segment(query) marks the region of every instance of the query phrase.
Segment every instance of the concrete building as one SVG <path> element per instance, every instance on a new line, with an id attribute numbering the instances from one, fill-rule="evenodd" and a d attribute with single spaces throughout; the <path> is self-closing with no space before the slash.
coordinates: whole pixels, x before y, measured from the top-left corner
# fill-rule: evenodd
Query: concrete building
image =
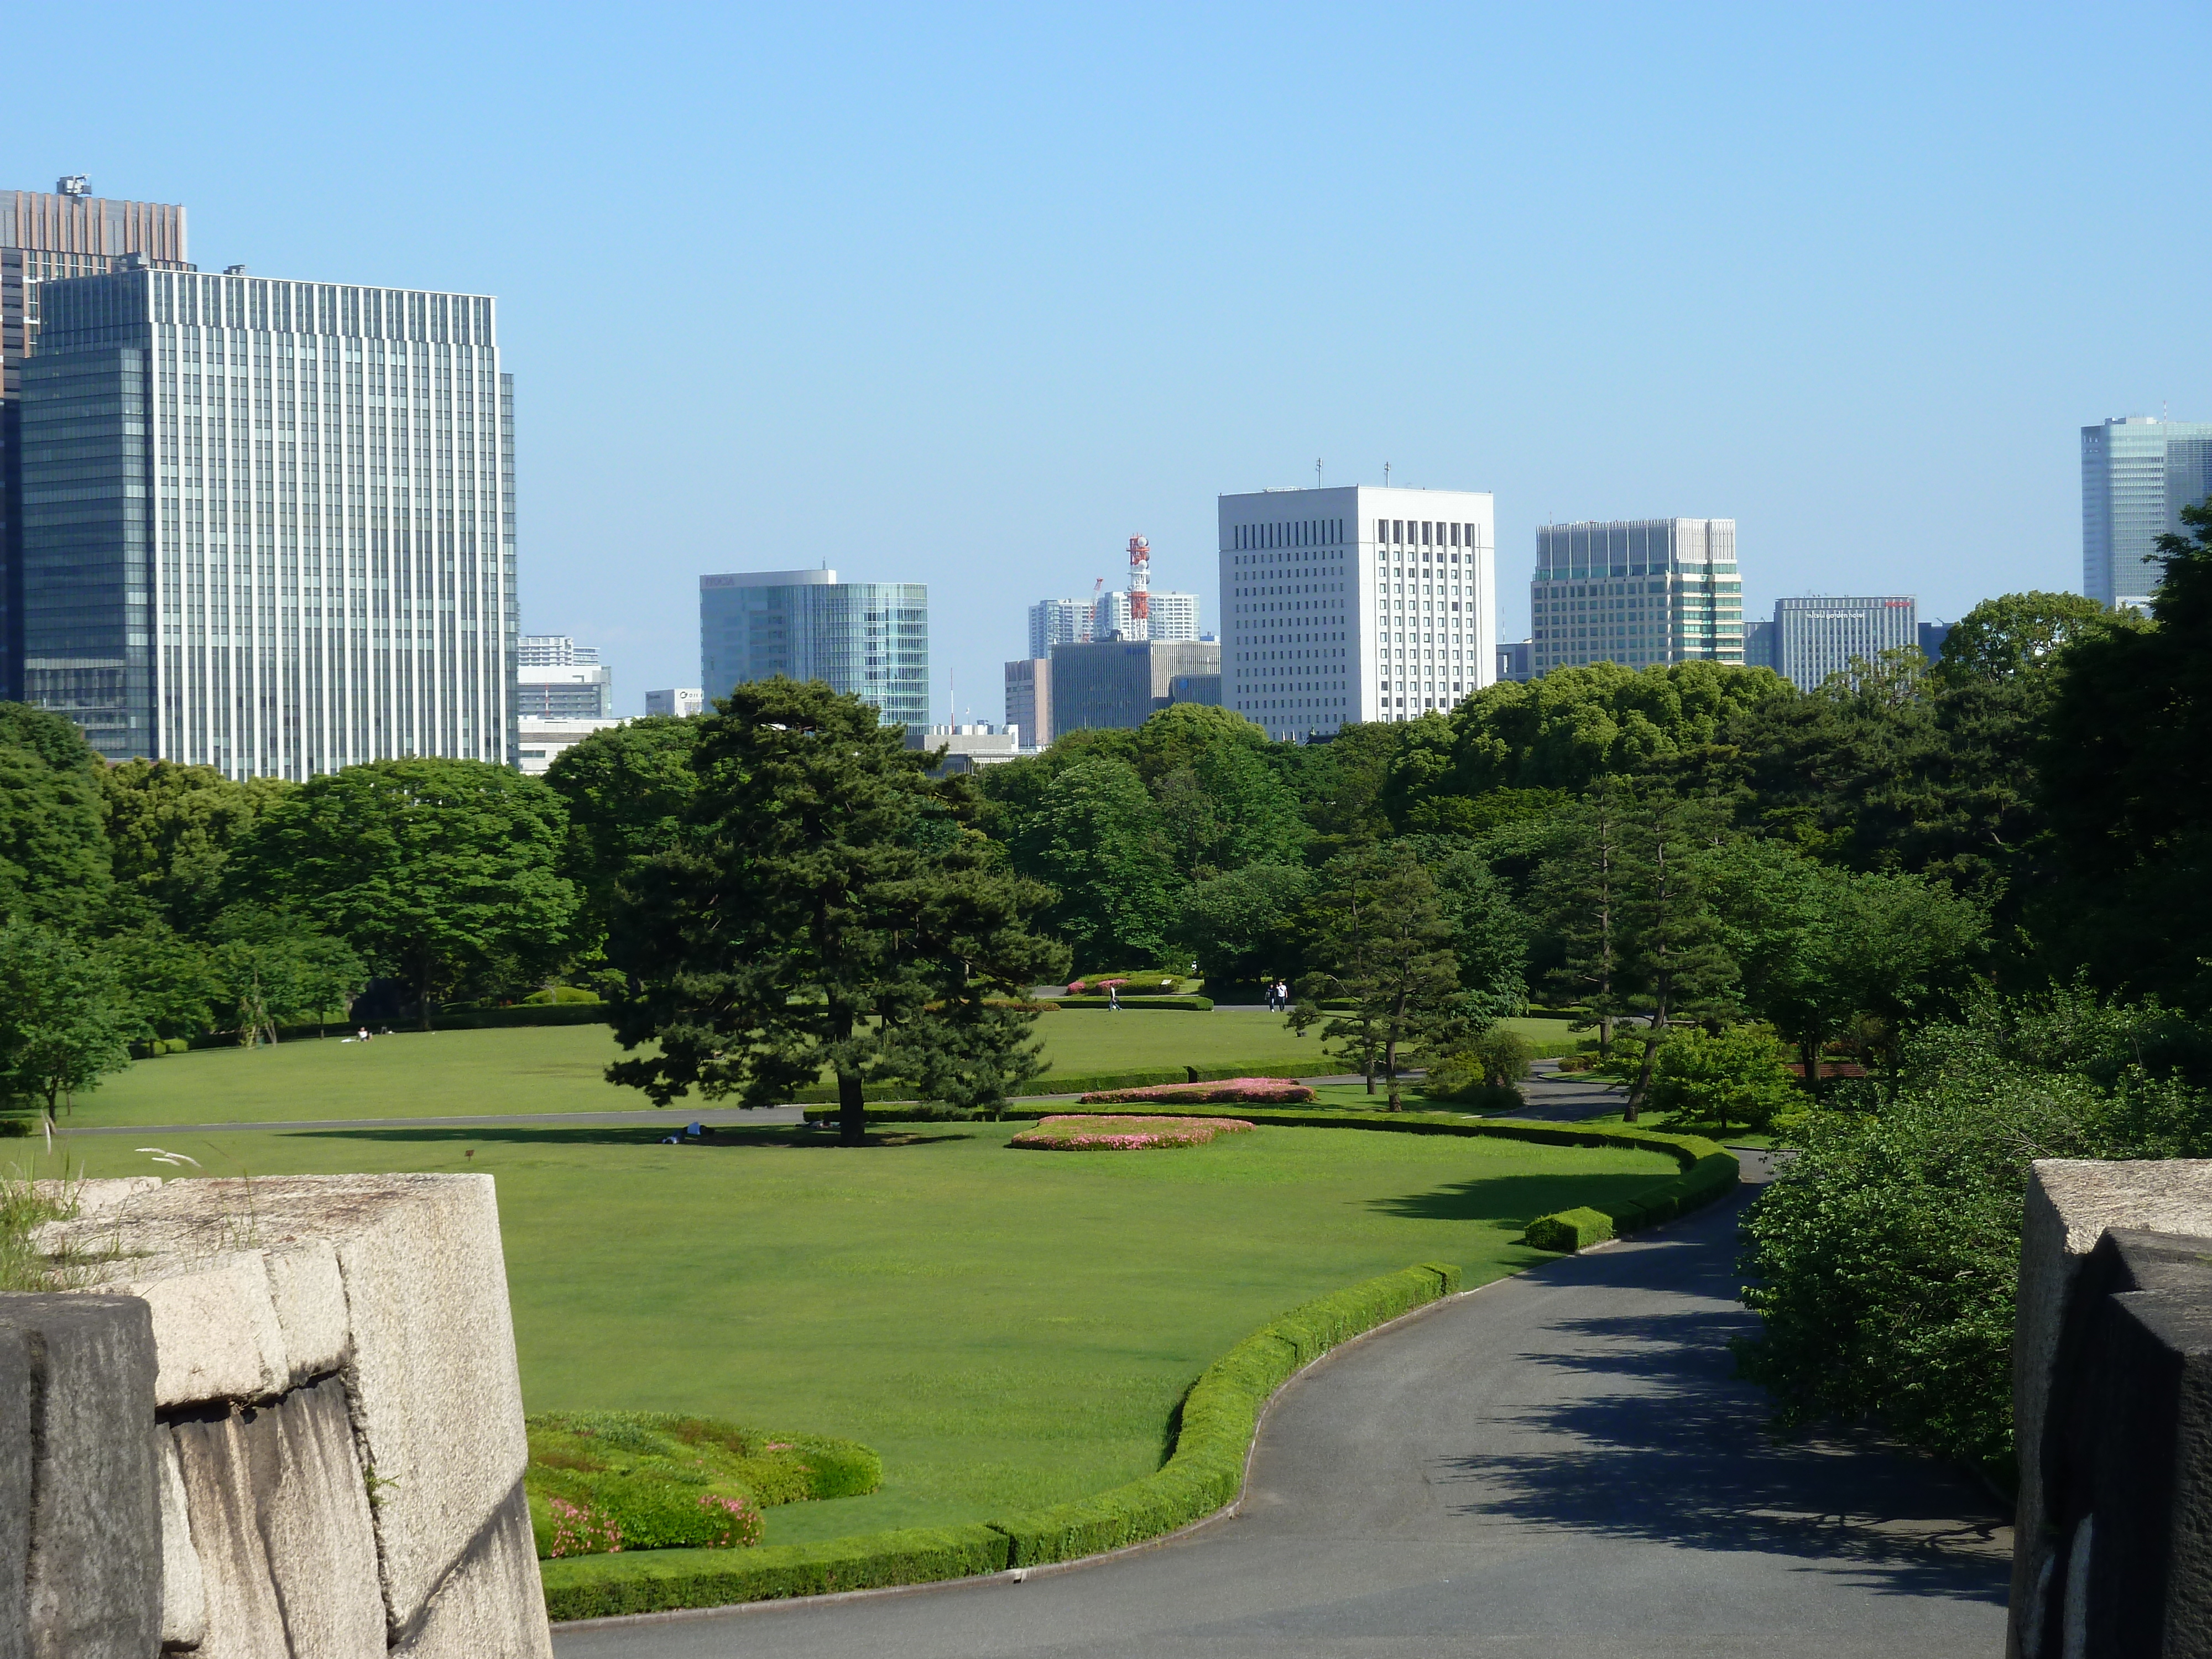
<path id="1" fill-rule="evenodd" d="M 649 690 L 645 693 L 646 712 L 648 716 L 689 717 L 705 713 L 707 702 L 702 688 L 675 688 Z"/>
<path id="2" fill-rule="evenodd" d="M 1090 599 L 1067 599 L 1038 600 L 1029 607 L 1029 658 L 1034 660 L 1048 659 L 1051 650 L 1056 645 L 1087 641 L 1091 636 L 1093 607 Z"/>
<path id="3" fill-rule="evenodd" d="M 1049 657 L 1011 660 L 1005 665 L 1005 724 L 1029 735 L 1032 744 L 1040 747 L 1049 744 L 1053 733 L 1051 663 Z"/>
<path id="4" fill-rule="evenodd" d="M 1940 663 L 1945 641 L 1950 630 L 1950 623 L 1923 622 L 1918 623 L 1917 631 L 1918 646 L 1931 665 Z"/>
<path id="5" fill-rule="evenodd" d="M 167 270 L 187 270 L 185 209 L 179 205 L 94 198 L 84 178 L 72 175 L 58 180 L 55 191 L 0 191 L 0 700 L 21 700 L 23 637 L 20 404 L 21 367 L 36 346 L 40 324 L 40 287 L 48 280 L 103 274 L 131 264 Z"/>
<path id="6" fill-rule="evenodd" d="M 362 762 L 410 755 L 514 762 L 516 604 L 511 378 L 502 372 L 491 296 L 263 279 L 237 268 L 221 276 L 141 268 L 41 283 L 39 349 L 21 368 L 24 697 L 75 719 L 105 758 L 143 756 L 212 766 L 231 776 L 301 778 Z"/>
<path id="7" fill-rule="evenodd" d="M 2114 418 L 2081 429 L 2083 519 L 2083 592 L 2109 606 L 2143 609 L 2164 578 L 2155 544 L 2161 533 L 2183 533 L 2180 509 L 2212 498 L 2212 423 L 2172 422 L 2143 415 Z"/>
<path id="8" fill-rule="evenodd" d="M 1223 695 L 1222 675 L 1216 673 L 1187 673 L 1176 675 L 1170 679 L 1169 699 L 1170 703 L 1194 703 L 1209 706 L 1220 706 Z"/>
<path id="9" fill-rule="evenodd" d="M 1193 592 L 1154 589 L 1149 591 L 1147 638 L 1156 641 L 1194 641 L 1201 637 L 1200 596 Z M 1091 639 L 1102 640 L 1117 635 L 1128 639 L 1133 631 L 1130 593 L 1124 589 L 1104 592 L 1091 622 Z"/>
<path id="10" fill-rule="evenodd" d="M 516 703 L 519 716 L 559 719 L 612 718 L 611 670 L 599 664 L 596 647 L 578 645 L 571 635 L 525 635 L 519 636 Z"/>
<path id="11" fill-rule="evenodd" d="M 526 775 L 543 775 L 558 755 L 599 732 L 614 729 L 628 722 L 622 719 L 526 716 L 518 719 L 518 767 Z"/>
<path id="12" fill-rule="evenodd" d="M 1773 668 L 1802 690 L 1814 690 L 1833 674 L 1849 672 L 1854 659 L 1874 662 L 1885 650 L 1919 647 L 1915 600 L 1909 596 L 1862 597 L 1803 597 L 1778 600 L 1772 624 Z"/>
<path id="13" fill-rule="evenodd" d="M 981 768 L 1017 759 L 1022 752 L 1022 732 L 1012 726 L 997 727 L 984 724 L 933 726 L 925 732 L 908 727 L 906 738 L 907 748 L 920 750 L 946 750 L 945 758 L 935 770 L 936 776 L 971 773 Z"/>
<path id="14" fill-rule="evenodd" d="M 928 726 L 928 623 L 926 586 L 905 583 L 840 583 L 834 570 L 821 568 L 705 575 L 700 578 L 702 681 L 708 699 L 719 701 L 739 684 L 776 677 L 823 681 L 840 693 L 856 695 L 879 708 L 885 722 L 915 727 Z"/>
<path id="15" fill-rule="evenodd" d="M 1218 501 L 1223 702 L 1280 738 L 1333 732 L 1346 722 L 1413 718 L 1492 683 L 1497 672 L 1493 499 L 1488 493 L 1351 487 L 1224 495 Z"/>
<path id="16" fill-rule="evenodd" d="M 1539 528 L 1536 569 L 1531 586 L 1533 672 L 1540 675 L 1558 667 L 1612 662 L 1635 668 L 1695 659 L 1740 664 L 1744 660 L 1741 583 L 1736 558 L 1735 522 L 1732 519 L 1673 519 L 1547 525 Z"/>
<path id="17" fill-rule="evenodd" d="M 1499 681 L 1525 683 L 1532 678 L 1532 641 L 1502 642 L 1497 647 L 1498 661 L 1495 678 Z"/>
<path id="18" fill-rule="evenodd" d="M 1222 670 L 1220 645 L 1212 641 L 1109 641 L 1059 646 L 1049 660 L 1054 740 L 1073 730 L 1092 728 L 1134 728 L 1171 703 L 1177 678 L 1220 676 Z"/>
<path id="19" fill-rule="evenodd" d="M 1772 669 L 1776 666 L 1775 647 L 1776 625 L 1771 618 L 1745 622 L 1743 658 L 1745 665 Z"/>
<path id="20" fill-rule="evenodd" d="M 599 665 L 599 656 L 596 647 L 578 645 L 573 636 L 520 635 L 517 641 L 517 663 L 522 668 L 586 665 Z"/>

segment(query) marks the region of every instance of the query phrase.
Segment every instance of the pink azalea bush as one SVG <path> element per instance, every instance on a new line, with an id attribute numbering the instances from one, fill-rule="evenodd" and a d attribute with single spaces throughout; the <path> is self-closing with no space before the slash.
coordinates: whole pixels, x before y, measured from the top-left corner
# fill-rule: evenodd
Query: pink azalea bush
<path id="1" fill-rule="evenodd" d="M 611 1516 L 589 1503 L 576 1504 L 557 1497 L 548 1498 L 552 1532 L 549 1557 L 616 1553 L 622 1549 L 622 1529 Z"/>
<path id="2" fill-rule="evenodd" d="M 1255 1077 L 1246 1077 L 1212 1082 L 1166 1085 L 1086 1093 L 1079 1097 L 1082 1104 L 1155 1103 L 1170 1104 L 1244 1103 L 1249 1104 L 1288 1104 L 1313 1102 L 1316 1092 L 1310 1087 L 1288 1079 Z"/>
<path id="3" fill-rule="evenodd" d="M 1042 1119 L 1035 1128 L 1015 1134 L 1012 1146 L 1040 1150 L 1097 1150 L 1129 1151 L 1204 1144 L 1221 1134 L 1246 1132 L 1255 1127 L 1250 1122 L 1236 1119 L 1085 1115 L 1060 1115 Z"/>
<path id="4" fill-rule="evenodd" d="M 706 1541 L 704 1547 L 740 1547 L 757 1544 L 763 1534 L 764 1522 L 757 1509 L 741 1496 L 728 1496 L 708 1492 L 700 1494 L 697 1505 L 720 1527 L 719 1535 Z"/>

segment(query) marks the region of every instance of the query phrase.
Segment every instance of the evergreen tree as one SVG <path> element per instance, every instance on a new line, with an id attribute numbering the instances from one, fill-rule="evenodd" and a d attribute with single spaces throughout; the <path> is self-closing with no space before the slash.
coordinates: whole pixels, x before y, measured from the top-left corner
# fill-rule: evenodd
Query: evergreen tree
<path id="1" fill-rule="evenodd" d="M 1737 974 L 1726 948 L 1713 892 L 1714 852 L 1723 835 L 1724 817 L 1716 803 L 1654 787 L 1641 791 L 1626 820 L 1626 878 L 1621 907 L 1623 964 L 1634 988 L 1632 1005 L 1645 1012 L 1645 1038 L 1640 1066 L 1630 1089 L 1624 1118 L 1634 1123 L 1650 1088 L 1654 1062 L 1675 1019 L 1726 1010 Z"/>
<path id="2" fill-rule="evenodd" d="M 843 1144 L 861 1144 L 867 1083 L 896 1077 L 938 1098 L 988 1108 L 1038 1066 L 1027 1012 L 993 1003 L 1066 971 L 1066 955 L 1030 929 L 1048 894 L 1009 871 L 1004 852 L 973 829 L 979 805 L 967 779 L 930 780 L 929 760 L 866 703 L 820 684 L 779 678 L 740 685 L 699 724 L 693 764 L 699 781 L 684 836 L 617 886 L 611 945 L 641 986 L 615 1007 L 615 1035 L 626 1049 L 655 1048 L 610 1066 L 609 1079 L 640 1088 L 660 1105 L 690 1091 L 773 1104 L 828 1073 L 836 1080 Z"/>
<path id="3" fill-rule="evenodd" d="M 1635 807 L 1634 791 L 1625 779 L 1605 775 L 1592 783 L 1552 830 L 1551 856 L 1538 868 L 1532 895 L 1532 906 L 1559 941 L 1562 957 L 1547 977 L 1565 999 L 1589 1008 L 1599 1031 L 1600 1055 L 1610 1057 L 1614 1023 L 1626 1010 L 1628 984 L 1624 958 L 1627 868 L 1628 820 Z"/>

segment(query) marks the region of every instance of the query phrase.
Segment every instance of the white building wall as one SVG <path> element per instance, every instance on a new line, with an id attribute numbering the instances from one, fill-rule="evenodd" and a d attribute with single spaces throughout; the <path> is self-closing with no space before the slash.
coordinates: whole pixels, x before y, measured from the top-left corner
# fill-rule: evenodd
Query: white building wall
<path id="1" fill-rule="evenodd" d="M 1218 506 L 1223 702 L 1281 738 L 1334 731 L 1348 722 L 1416 718 L 1430 709 L 1445 708 L 1496 679 L 1494 497 L 1489 493 L 1351 486 L 1223 495 Z"/>

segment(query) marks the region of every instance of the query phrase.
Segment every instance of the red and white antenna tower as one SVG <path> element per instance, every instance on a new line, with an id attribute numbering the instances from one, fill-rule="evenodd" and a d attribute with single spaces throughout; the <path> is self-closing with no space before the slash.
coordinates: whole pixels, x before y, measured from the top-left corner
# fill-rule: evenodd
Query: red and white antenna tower
<path id="1" fill-rule="evenodd" d="M 1129 567 L 1128 595 L 1130 608 L 1130 637 L 1136 641 L 1149 641 L 1149 602 L 1150 552 L 1148 538 L 1140 534 L 1131 537 L 1127 545 Z"/>

